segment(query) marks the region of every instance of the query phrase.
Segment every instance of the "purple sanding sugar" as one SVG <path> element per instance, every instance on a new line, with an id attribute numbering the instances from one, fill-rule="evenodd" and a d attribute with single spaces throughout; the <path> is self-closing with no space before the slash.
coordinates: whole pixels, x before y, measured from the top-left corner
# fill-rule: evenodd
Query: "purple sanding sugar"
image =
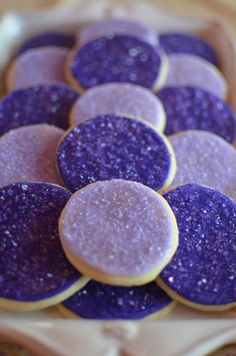
<path id="1" fill-rule="evenodd" d="M 200 88 L 194 87 L 179 87 L 171 86 L 162 89 L 157 95 L 164 107 L 166 114 L 166 120 L 167 118 L 165 133 L 167 136 L 177 132 L 186 130 L 195 129 L 209 131 L 220 136 L 230 143 L 234 142 L 236 126 L 235 116 L 230 106 L 224 101 L 212 94 Z"/>
<path id="2" fill-rule="evenodd" d="M 119 115 L 121 114 L 144 120 L 160 130 L 162 130 L 165 123 L 165 115 L 163 107 L 156 95 L 146 88 L 128 83 L 108 83 L 96 86 L 88 90 L 76 101 L 70 114 L 70 125 L 78 124 L 99 115 L 102 115 L 110 113 Z"/>
<path id="3" fill-rule="evenodd" d="M 165 183 L 168 177 L 171 167 L 171 155 L 162 137 L 153 129 L 140 121 L 120 116 L 112 115 L 105 115 L 96 117 L 78 125 L 67 134 L 58 147 L 57 162 L 60 175 L 66 186 L 73 192 L 90 183 L 100 180 L 108 180 L 113 178 L 117 178 L 135 181 L 142 183 L 156 190 L 160 189 Z"/>
<path id="4" fill-rule="evenodd" d="M 178 53 L 183 53 L 196 55 L 201 57 L 210 62 L 217 67 L 219 65 L 217 56 L 214 50 L 208 43 L 201 39 L 191 35 L 182 33 L 164 33 L 159 35 L 159 41 L 161 48 L 163 48 L 167 54 Z"/>
<path id="5" fill-rule="evenodd" d="M 0 297 L 20 301 L 35 301 L 54 296 L 69 287 L 79 279 L 81 275 L 67 260 L 61 246 L 58 233 L 58 220 L 62 210 L 71 195 L 66 189 L 45 183 L 16 183 L 0 189 L 0 253 L 1 257 L 0 262 Z"/>
<path id="6" fill-rule="evenodd" d="M 76 43 L 76 39 L 74 35 L 62 33 L 60 32 L 45 32 L 47 33 L 42 33 L 26 40 L 19 48 L 16 53 L 17 56 L 25 52 L 30 49 L 35 48 L 49 46 L 54 46 L 68 48 L 73 48 Z"/>
<path id="7" fill-rule="evenodd" d="M 186 130 L 188 131 L 183 131 L 170 137 L 170 141 L 176 157 L 177 169 L 176 174 L 172 183 L 173 187 L 189 183 L 194 183 L 218 190 L 230 197 L 236 201 L 236 181 L 235 177 L 236 167 L 236 150 L 233 146 L 217 135 L 204 131 Z"/>
<path id="8" fill-rule="evenodd" d="M 166 87 L 171 86 L 186 86 L 199 87 L 204 89 L 222 99 L 226 97 L 228 93 L 228 86 L 226 81 L 224 77 L 220 71 L 210 63 L 203 59 L 194 55 L 181 53 L 175 53 L 168 56 L 169 69 L 165 84 Z"/>
<path id="9" fill-rule="evenodd" d="M 156 49 L 149 44 L 135 37 L 124 35 L 114 35 L 116 36 L 101 37 L 87 43 L 78 50 L 73 59 L 70 67 L 71 73 L 75 80 L 77 80 L 81 86 L 87 89 L 96 85 L 111 82 L 128 82 L 150 88 L 153 86 L 159 74 L 162 63 L 161 58 Z"/>
<path id="10" fill-rule="evenodd" d="M 57 126 L 63 129 L 67 129 L 69 126 L 68 120 L 70 111 L 73 105 L 79 96 L 77 92 L 74 91 L 70 88 L 64 85 L 39 85 L 31 87 L 17 90 L 10 93 L 3 98 L 0 102 L 0 134 L 3 134 L 12 129 L 22 126 L 45 123 Z"/>
<path id="11" fill-rule="evenodd" d="M 131 181 L 113 179 L 105 181 L 101 181 L 88 185 L 74 194 L 67 203 L 60 220 L 60 238 L 63 248 L 74 261 L 80 261 L 95 270 L 106 275 L 121 276 L 131 276 L 143 275 L 151 271 L 160 269 L 167 263 L 177 248 L 175 219 L 172 212 L 161 196 L 151 189 L 139 183 Z"/>
<path id="12" fill-rule="evenodd" d="M 205 305 L 224 305 L 236 301 L 236 271 L 235 267 L 236 255 L 236 204 L 230 199 L 222 193 L 205 187 L 194 184 L 188 184 L 167 193 L 163 196 L 167 201 L 172 209 L 176 217 L 179 230 L 179 246 L 172 260 L 162 272 L 160 276 L 162 279 L 171 289 L 182 297 L 192 302 Z"/>
<path id="13" fill-rule="evenodd" d="M 68 299 L 63 302 L 63 306 L 82 317 L 88 319 L 139 319 L 147 317 L 149 315 L 160 311 L 171 303 L 172 299 L 163 291 L 159 288 L 155 282 L 152 282 L 142 286 L 134 287 L 118 287 L 100 283 L 91 280 L 85 287 Z"/>
<path id="14" fill-rule="evenodd" d="M 66 80 L 64 70 L 65 65 L 69 51 L 68 49 L 60 47 L 52 46 L 44 47 L 34 48 L 22 54 L 15 59 L 10 68 L 7 77 L 7 83 L 8 91 L 10 91 L 25 87 L 27 87 L 35 85 L 50 84 L 54 83 L 59 84 L 66 84 Z"/>

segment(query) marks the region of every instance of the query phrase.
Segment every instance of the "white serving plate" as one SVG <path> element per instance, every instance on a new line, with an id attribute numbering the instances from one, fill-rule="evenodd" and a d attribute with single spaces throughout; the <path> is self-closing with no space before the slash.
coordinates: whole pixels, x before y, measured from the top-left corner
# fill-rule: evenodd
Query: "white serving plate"
<path id="1" fill-rule="evenodd" d="M 46 309 L 41 311 L 26 313 L 17 313 L 0 310 L 0 337 L 12 339 L 26 346 L 42 355 L 72 355 L 95 356 L 99 355 L 116 356 L 120 355 L 115 347 L 125 347 L 127 356 L 202 355 L 210 351 L 228 341 L 236 343 L 236 311 L 230 311 L 218 313 L 208 313 L 193 310 L 179 304 L 173 313 L 160 321 L 136 323 L 97 322 L 61 319 L 63 317 L 56 307 Z M 163 11 L 154 6 L 139 1 L 91 0 L 78 0 L 75 4 L 42 11 L 32 12 L 25 11 L 6 14 L 0 21 L 0 46 L 1 50 L 0 59 L 0 83 L 3 84 L 4 71 L 16 45 L 29 36 L 43 31 L 56 29 L 68 32 L 72 32 L 79 28 L 83 23 L 109 16 L 123 17 L 128 16 L 148 23 L 160 32 L 169 31 L 183 31 L 198 34 L 209 41 L 218 53 L 222 71 L 228 82 L 230 91 L 229 100 L 236 112 L 236 51 L 229 31 L 223 22 L 214 19 L 177 16 Z M 106 337 L 103 330 L 108 326 L 112 328 L 127 328 L 136 329 L 134 338 L 132 342 L 125 337 L 117 336 L 117 330 L 113 331 L 113 336 Z M 2 93 L 5 87 L 2 85 Z M 127 347 L 131 350 L 129 354 Z M 174 338 L 177 333 L 178 337 Z"/>

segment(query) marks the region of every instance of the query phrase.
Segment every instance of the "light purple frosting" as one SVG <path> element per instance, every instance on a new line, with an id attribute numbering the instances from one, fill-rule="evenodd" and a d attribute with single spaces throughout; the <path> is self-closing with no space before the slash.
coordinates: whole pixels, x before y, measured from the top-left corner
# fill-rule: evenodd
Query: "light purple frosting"
<path id="1" fill-rule="evenodd" d="M 8 77 L 8 85 L 11 90 L 29 86 L 41 84 L 56 83 L 66 83 L 64 73 L 64 69 L 67 56 L 69 52 L 68 49 L 51 46 L 49 47 L 43 47 L 35 49 L 32 49 L 24 53 L 15 59 L 13 66 L 10 73 L 10 77 Z"/>
<path id="2" fill-rule="evenodd" d="M 99 115 L 110 114 L 123 115 L 132 117 L 138 119 L 142 119 L 154 126 L 163 130 L 165 125 L 165 115 L 162 103 L 160 101 L 155 95 L 145 88 L 140 86 L 134 85 L 127 83 L 109 83 L 94 87 L 85 92 L 74 105 L 72 109 L 70 123 L 73 125 L 78 124 Z"/>
<path id="3" fill-rule="evenodd" d="M 224 99 L 227 94 L 227 84 L 223 76 L 217 68 L 205 60 L 196 56 L 187 54 L 172 54 L 168 56 L 169 64 L 169 71 L 165 85 L 166 86 L 187 86 L 200 87 L 214 94 L 218 97 Z"/>
<path id="4" fill-rule="evenodd" d="M 173 250 L 175 245 L 174 222 L 174 216 L 161 196 L 151 189 L 139 183 L 122 180 L 110 180 L 97 182 L 87 186 L 73 195 L 68 202 L 60 219 L 60 236 L 63 247 L 73 258 L 83 262 L 95 269 L 104 273 L 122 276 L 137 275 L 143 274 L 158 268 L 163 263 Z"/>
<path id="5" fill-rule="evenodd" d="M 108 18 L 91 23 L 86 26 L 82 28 L 78 35 L 79 40 L 83 43 L 87 42 L 93 39 L 98 37 L 102 37 L 107 35 L 120 34 L 125 34 L 134 36 L 139 38 L 153 45 L 156 45 L 158 41 L 158 37 L 155 31 L 148 25 L 130 18 L 124 19 L 125 18 L 120 19 L 116 18 Z"/>
<path id="6" fill-rule="evenodd" d="M 171 143 L 174 150 L 177 162 L 177 171 L 172 186 L 182 185 L 189 183 L 194 183 L 216 189 L 236 200 L 236 149 L 220 137 L 214 134 L 202 131 L 190 130 L 175 134 L 169 137 Z"/>
<path id="7" fill-rule="evenodd" d="M 47 182 L 62 185 L 62 183 L 58 175 L 56 167 L 56 155 L 57 147 L 64 131 L 54 126 L 45 124 L 25 126 L 10 131 L 0 138 L 0 187 L 1 187 L 18 182 Z"/>

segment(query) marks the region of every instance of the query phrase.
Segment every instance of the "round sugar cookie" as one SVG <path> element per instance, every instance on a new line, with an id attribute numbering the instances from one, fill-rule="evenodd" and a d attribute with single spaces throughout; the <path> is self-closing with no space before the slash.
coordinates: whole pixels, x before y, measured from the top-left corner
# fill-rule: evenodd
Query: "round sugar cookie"
<path id="1" fill-rule="evenodd" d="M 117 320 L 123 319 L 127 320 L 150 319 L 155 319 L 163 317 L 170 313 L 176 305 L 176 302 L 174 301 L 162 290 L 158 286 L 154 281 L 141 286 L 131 287 L 121 287 L 104 284 L 92 280 L 88 282 L 86 286 L 71 297 L 63 302 L 58 308 L 67 316 L 78 316 L 86 319 Z"/>
<path id="2" fill-rule="evenodd" d="M 97 85 L 112 82 L 127 82 L 145 87 L 150 89 L 157 90 L 164 85 L 167 76 L 168 68 L 168 62 L 164 52 L 145 42 L 136 37 L 125 35 L 113 35 L 115 36 L 100 37 L 90 41 L 73 50 L 67 60 L 66 74 L 68 82 L 74 87 L 85 90 Z"/>
<path id="3" fill-rule="evenodd" d="M 47 182 L 62 185 L 61 180 L 58 175 L 56 165 L 56 155 L 58 143 L 63 135 L 64 131 L 51 125 L 42 124 L 40 125 L 32 125 L 19 128 L 10 131 L 0 138 L 0 187 L 10 184 L 23 181 L 34 182 Z"/>
<path id="4" fill-rule="evenodd" d="M 158 284 L 174 299 L 194 308 L 207 311 L 220 311 L 228 309 L 236 305 L 236 272 L 235 268 L 236 254 L 236 203 L 219 191 L 195 184 L 187 184 L 166 193 L 164 197 L 171 207 L 176 217 L 179 230 L 179 245 L 175 254 L 171 261 L 164 269 L 157 280 Z"/>
<path id="5" fill-rule="evenodd" d="M 170 32 L 168 33 L 163 33 L 159 35 L 159 45 L 167 54 L 180 53 L 192 54 L 193 55 L 198 56 L 208 61 L 214 65 L 218 67 L 219 63 L 216 52 L 214 50 L 207 42 L 200 38 L 189 34 L 178 32 L 180 33 Z"/>
<path id="6" fill-rule="evenodd" d="M 61 214 L 59 222 L 59 230 L 62 246 L 70 262 L 83 273 L 98 281 L 114 285 L 125 286 L 141 285 L 152 281 L 171 259 L 176 250 L 178 243 L 178 232 L 174 215 L 168 204 L 160 195 L 151 189 L 139 183 L 117 179 L 91 184 L 73 194 Z"/>
<path id="7" fill-rule="evenodd" d="M 175 177 L 172 183 L 172 187 L 189 183 L 194 183 L 207 186 L 218 190 L 224 193 L 236 201 L 236 182 L 235 178 L 236 166 L 236 152 L 235 148 L 216 135 L 207 132 L 190 130 L 178 133 L 174 135 L 170 136 L 170 141 L 174 150 L 177 162 L 177 168 Z"/>
<path id="8" fill-rule="evenodd" d="M 160 99 L 164 107 L 166 114 L 166 125 L 165 134 L 168 135 L 181 131 L 195 129 L 213 132 L 232 144 L 235 138 L 236 124 L 235 115 L 230 107 L 226 102 L 207 91 L 197 87 L 189 87 L 171 86 L 161 89 L 157 94 L 158 98 Z"/>
<path id="9" fill-rule="evenodd" d="M 130 35 L 139 38 L 144 41 L 152 45 L 158 45 L 158 38 L 155 31 L 148 25 L 130 18 L 126 19 L 114 18 L 106 18 L 108 19 L 103 19 L 89 24 L 81 29 L 78 35 L 78 37 L 81 43 L 87 42 L 99 37 L 115 35 Z"/>
<path id="10" fill-rule="evenodd" d="M 60 32 L 45 32 L 34 36 L 27 39 L 21 44 L 16 53 L 17 56 L 31 49 L 35 48 L 53 46 L 67 48 L 69 49 L 73 47 L 76 43 L 76 39 L 74 35 L 64 33 Z"/>
<path id="11" fill-rule="evenodd" d="M 59 144 L 57 155 L 57 164 L 59 173 L 66 187 L 73 192 L 89 184 L 99 180 L 106 180 L 117 178 L 135 181 L 142 183 L 156 190 L 166 187 L 170 185 L 174 177 L 176 169 L 175 160 L 171 146 L 166 138 L 151 127 L 141 121 L 121 116 L 113 115 L 104 115 L 89 120 L 76 126 L 67 132 Z"/>
<path id="12" fill-rule="evenodd" d="M 68 49 L 57 47 L 52 46 L 50 47 L 44 47 L 32 49 L 18 56 L 14 61 L 9 68 L 7 72 L 7 87 L 8 91 L 15 90 L 21 88 L 35 85 L 56 83 L 65 84 L 66 80 L 64 74 L 64 69 L 67 56 L 69 52 Z"/>
<path id="13" fill-rule="evenodd" d="M 165 86 L 187 86 L 200 87 L 206 90 L 220 98 L 223 99 L 227 96 L 228 90 L 227 84 L 225 79 L 219 70 L 214 66 L 210 63 L 203 59 L 193 55 L 187 54 L 178 53 L 176 54 L 172 54 L 168 56 L 169 66 L 169 70 Z"/>
<path id="14" fill-rule="evenodd" d="M 61 187 L 45 183 L 16 183 L 0 189 L 0 251 L 1 255 L 0 264 L 0 307 L 11 310 L 22 311 L 29 311 L 44 308 L 59 303 L 72 295 L 86 284 L 88 279 L 82 276 L 68 261 L 65 256 L 61 246 L 58 234 L 58 219 L 63 208 L 71 195 L 67 190 Z"/>
<path id="15" fill-rule="evenodd" d="M 70 121 L 71 125 L 75 125 L 100 115 L 109 114 L 125 115 L 146 121 L 157 129 L 163 131 L 165 124 L 165 114 L 162 103 L 160 101 L 156 96 L 147 89 L 143 87 L 126 83 L 109 83 L 94 87 L 85 92 L 76 102 L 73 107 L 70 116 Z"/>
<path id="16" fill-rule="evenodd" d="M 46 123 L 52 125 L 65 129 L 69 128 L 69 114 L 73 105 L 78 98 L 78 93 L 64 85 L 38 85 L 36 86 L 19 89 L 8 94 L 0 100 L 0 135 L 18 127 L 36 124 L 42 124 Z"/>

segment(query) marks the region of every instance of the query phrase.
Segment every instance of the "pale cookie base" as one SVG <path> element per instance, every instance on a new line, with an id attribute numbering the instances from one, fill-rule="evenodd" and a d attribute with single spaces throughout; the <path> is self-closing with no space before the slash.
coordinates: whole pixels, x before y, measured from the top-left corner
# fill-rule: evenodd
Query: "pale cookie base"
<path id="1" fill-rule="evenodd" d="M 9 299 L 4 298 L 0 298 L 0 307 L 7 310 L 15 311 L 20 312 L 24 312 L 42 309 L 55 305 L 62 302 L 70 297 L 81 289 L 88 283 L 90 279 L 88 277 L 82 276 L 80 279 L 71 286 L 65 290 L 52 297 L 51 297 L 33 302 L 21 302 Z"/>
<path id="2" fill-rule="evenodd" d="M 170 154 L 170 169 L 166 180 L 164 184 L 160 189 L 161 191 L 166 189 L 171 186 L 172 183 L 174 179 L 176 173 L 177 167 L 176 159 L 174 151 L 170 142 L 168 138 L 163 134 L 159 132 L 158 133 L 161 137 L 166 145 Z"/>
<path id="3" fill-rule="evenodd" d="M 63 250 L 71 264 L 76 268 L 83 274 L 97 281 L 107 284 L 121 286 L 134 286 L 143 285 L 148 283 L 154 280 L 171 260 L 177 249 L 179 240 L 178 239 L 178 228 L 176 220 L 174 215 L 170 207 L 164 198 L 161 197 L 164 206 L 166 210 L 171 217 L 172 223 L 172 232 L 173 236 L 172 241 L 172 248 L 168 252 L 164 260 L 155 268 L 143 274 L 137 275 L 113 275 L 99 270 L 95 267 L 91 266 L 85 262 L 81 260 L 79 260 L 78 256 L 74 256 L 71 252 L 67 250 L 66 244 L 62 243 Z M 65 208 L 64 208 L 59 219 L 59 235 L 61 236 L 64 234 L 62 233 L 61 220 L 63 219 L 64 215 Z M 75 193 L 78 194 L 80 190 Z"/>
<path id="4" fill-rule="evenodd" d="M 152 313 L 145 317 L 140 319 L 126 319 L 129 320 L 137 320 L 135 321 L 144 320 L 154 320 L 163 318 L 171 313 L 175 308 L 178 302 L 174 301 L 169 304 L 169 305 L 154 313 Z M 85 318 L 84 318 L 70 310 L 63 305 L 61 304 L 60 303 L 57 307 L 63 315 L 64 316 L 68 318 L 75 319 L 84 319 L 88 320 Z M 97 319 L 100 320 L 102 319 Z"/>
<path id="5" fill-rule="evenodd" d="M 223 305 L 207 305 L 195 303 L 188 300 L 182 297 L 174 291 L 168 286 L 165 283 L 159 276 L 156 280 L 157 284 L 173 299 L 187 306 L 198 310 L 207 312 L 207 311 L 211 312 L 212 311 L 220 312 L 228 310 L 234 307 L 236 307 L 236 301 L 234 302 Z"/>
<path id="6" fill-rule="evenodd" d="M 11 92 L 13 90 L 12 85 L 12 78 L 14 74 L 15 68 L 15 62 L 12 62 L 8 67 L 6 71 L 5 78 L 6 91 L 9 92 Z"/>
<path id="7" fill-rule="evenodd" d="M 156 93 L 157 92 L 165 85 L 168 75 L 169 69 L 169 64 L 168 57 L 163 50 L 158 50 L 160 51 L 161 63 L 160 71 L 158 76 L 156 80 L 151 89 L 152 91 Z"/>

